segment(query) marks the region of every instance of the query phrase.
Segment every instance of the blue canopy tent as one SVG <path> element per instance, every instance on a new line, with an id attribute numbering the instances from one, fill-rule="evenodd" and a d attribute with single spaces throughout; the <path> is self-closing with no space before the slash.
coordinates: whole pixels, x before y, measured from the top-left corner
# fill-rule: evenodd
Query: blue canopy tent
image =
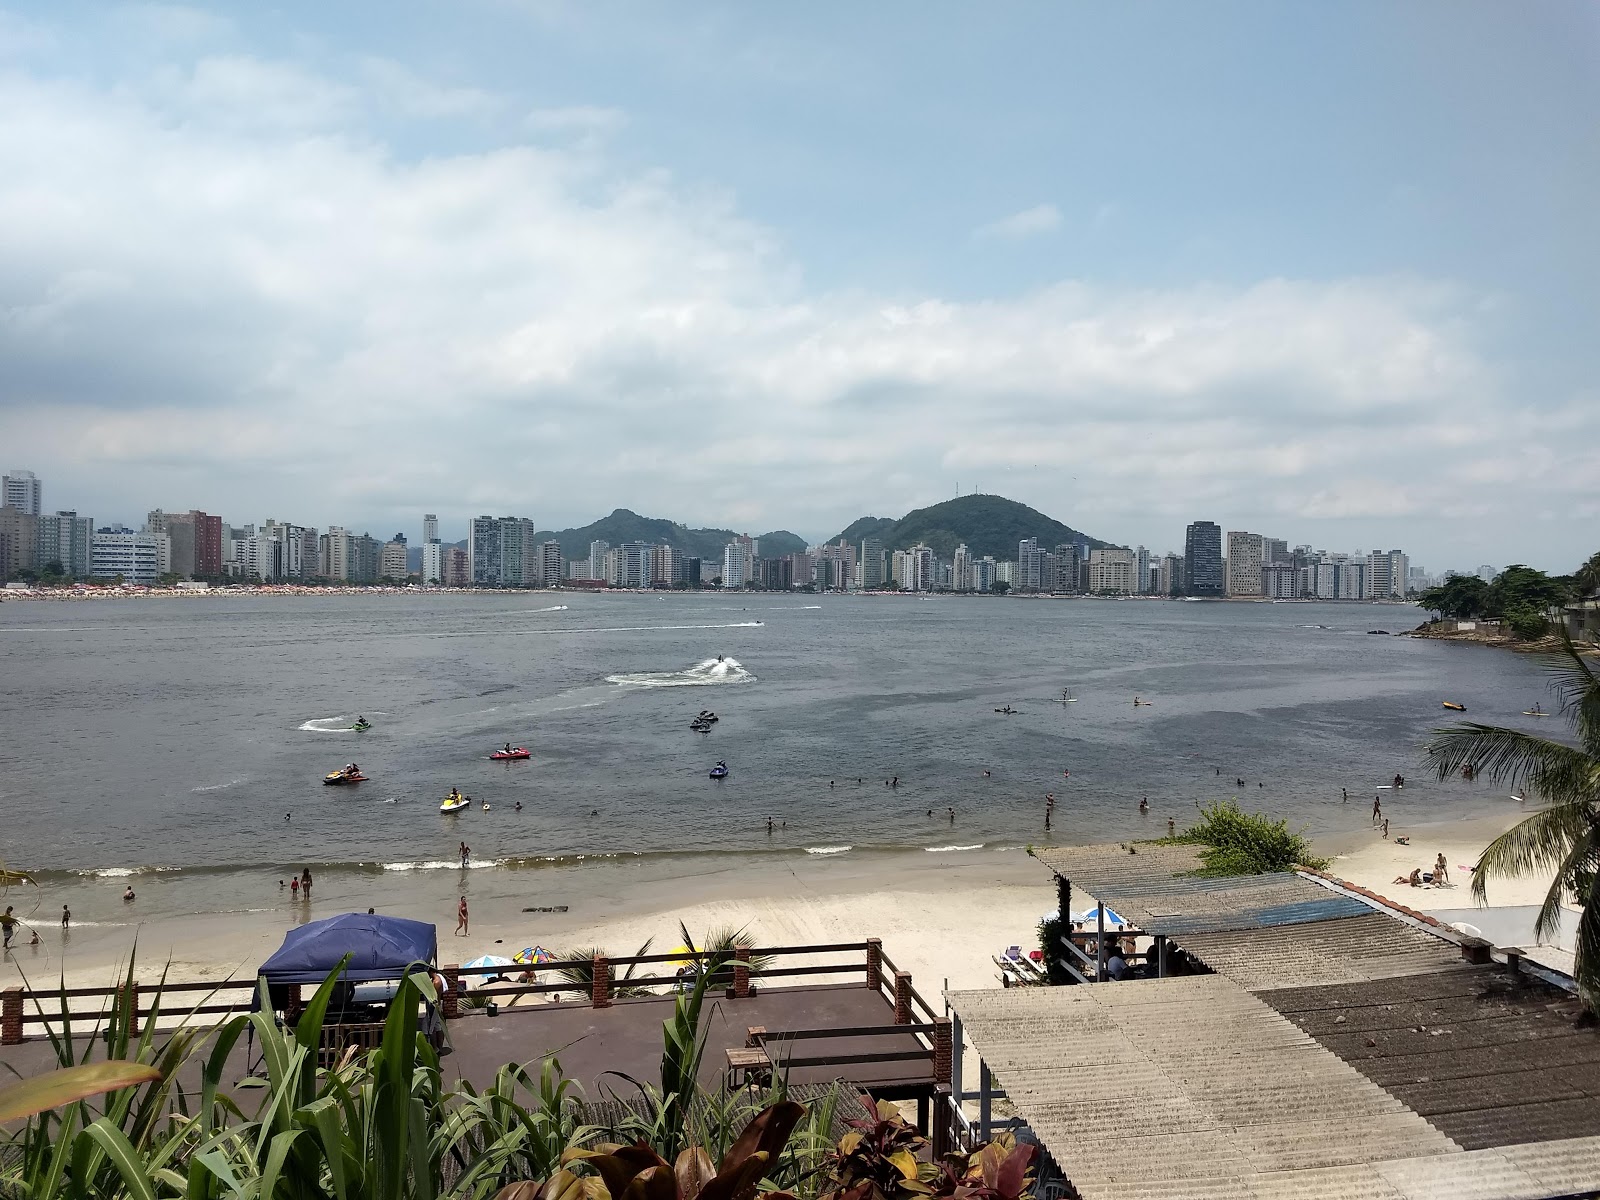
<path id="1" fill-rule="evenodd" d="M 340 979 L 349 983 L 402 979 L 408 967 L 418 964 L 434 965 L 437 955 L 437 933 L 434 924 L 389 916 L 350 913 L 296 927 L 287 934 L 281 947 L 259 968 L 258 975 L 265 980 L 276 997 L 287 984 L 321 984 L 347 954 L 351 958 Z"/>

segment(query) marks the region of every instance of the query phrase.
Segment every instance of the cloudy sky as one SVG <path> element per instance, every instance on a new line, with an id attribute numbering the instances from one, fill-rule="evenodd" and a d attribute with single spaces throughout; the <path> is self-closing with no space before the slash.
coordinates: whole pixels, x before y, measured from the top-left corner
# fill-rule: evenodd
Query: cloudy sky
<path id="1" fill-rule="evenodd" d="M 391 0 L 200 7 L 0 3 L 0 468 L 31 467 L 45 479 L 46 505 L 134 523 L 152 506 L 417 534 L 422 510 L 440 512 L 450 538 L 478 511 L 580 525 L 618 506 L 689 522 L 826 536 L 861 514 L 893 515 L 976 488 L 1020 499 L 1098 537 L 1167 550 L 1196 517 L 1335 549 L 1401 546 L 1432 568 L 1523 561 L 1565 571 L 1600 546 L 1600 141 L 1600 8 L 1576 3 L 1170 4 L 600 5 L 559 0 Z"/>

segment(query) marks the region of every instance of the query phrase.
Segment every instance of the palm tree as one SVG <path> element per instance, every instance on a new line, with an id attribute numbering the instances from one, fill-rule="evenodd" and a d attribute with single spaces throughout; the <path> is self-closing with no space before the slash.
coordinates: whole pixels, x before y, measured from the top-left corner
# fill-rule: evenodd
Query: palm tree
<path id="1" fill-rule="evenodd" d="M 1600 593 L 1600 552 L 1596 552 L 1575 572 L 1574 581 L 1578 590 L 1578 600 Z"/>
<path id="2" fill-rule="evenodd" d="M 1424 749 L 1441 782 L 1470 765 L 1473 778 L 1483 777 L 1516 790 L 1530 788 L 1546 805 L 1491 842 L 1480 859 L 1471 884 L 1475 901 L 1485 903 L 1488 878 L 1504 878 L 1552 870 L 1555 876 L 1537 917 L 1534 933 L 1543 940 L 1557 932 L 1563 900 L 1571 895 L 1582 909 L 1577 928 L 1574 979 L 1588 1012 L 1600 1012 L 1600 677 L 1565 636 L 1563 652 L 1549 663 L 1550 687 L 1559 699 L 1558 710 L 1572 728 L 1577 745 L 1542 738 L 1520 731 L 1469 722 L 1441 730 Z"/>

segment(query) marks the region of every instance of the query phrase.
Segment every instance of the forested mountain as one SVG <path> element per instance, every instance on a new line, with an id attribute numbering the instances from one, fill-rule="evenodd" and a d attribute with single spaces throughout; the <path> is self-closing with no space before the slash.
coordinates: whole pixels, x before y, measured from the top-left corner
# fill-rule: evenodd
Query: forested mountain
<path id="1" fill-rule="evenodd" d="M 958 545 L 964 542 L 975 557 L 992 556 L 998 561 L 1015 560 L 1021 539 L 1036 537 L 1042 550 L 1080 541 L 1093 549 L 1109 545 L 1020 503 L 994 495 L 973 494 L 914 511 L 897 520 L 873 517 L 860 518 L 830 540 L 836 543 L 841 538 L 858 545 L 862 537 L 879 537 L 885 550 L 905 549 L 920 542 L 930 546 L 939 557 L 950 558 Z"/>
<path id="2" fill-rule="evenodd" d="M 687 555 L 720 562 L 724 548 L 735 536 L 734 531 L 726 529 L 691 529 L 667 519 L 645 517 L 626 509 L 619 509 L 587 526 L 557 531 L 540 531 L 536 537 L 541 541 L 553 538 L 560 542 L 564 558 L 586 558 L 592 541 L 603 540 L 614 546 L 629 542 L 667 543 L 681 550 Z M 759 535 L 760 552 L 764 557 L 803 551 L 807 544 L 796 535 L 782 530 Z"/>

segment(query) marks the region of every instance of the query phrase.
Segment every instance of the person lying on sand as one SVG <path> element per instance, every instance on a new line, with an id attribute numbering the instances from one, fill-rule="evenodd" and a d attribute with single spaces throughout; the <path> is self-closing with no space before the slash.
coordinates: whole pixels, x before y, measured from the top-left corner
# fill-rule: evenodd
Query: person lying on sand
<path id="1" fill-rule="evenodd" d="M 1405 884 L 1414 887 L 1422 887 L 1422 873 L 1420 868 L 1416 868 L 1411 872 L 1409 876 L 1398 876 L 1391 882 L 1394 884 Z"/>

